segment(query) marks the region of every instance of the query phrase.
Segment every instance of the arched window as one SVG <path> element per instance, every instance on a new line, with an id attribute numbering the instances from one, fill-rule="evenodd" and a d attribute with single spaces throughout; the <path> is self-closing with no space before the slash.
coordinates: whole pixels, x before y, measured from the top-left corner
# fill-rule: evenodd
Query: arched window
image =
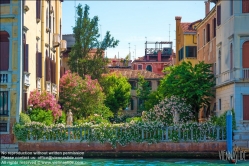
<path id="1" fill-rule="evenodd" d="M 1 47 L 0 52 L 0 71 L 8 71 L 9 67 L 9 38 L 8 40 L 9 36 L 8 32 L 4 31 L 0 31 L 0 49 Z"/>
<path id="2" fill-rule="evenodd" d="M 232 42 L 230 45 L 230 68 L 232 71 L 233 67 L 233 53 Z"/>
<path id="3" fill-rule="evenodd" d="M 146 69 L 147 71 L 151 71 L 152 73 L 152 66 L 151 65 L 147 65 Z"/>

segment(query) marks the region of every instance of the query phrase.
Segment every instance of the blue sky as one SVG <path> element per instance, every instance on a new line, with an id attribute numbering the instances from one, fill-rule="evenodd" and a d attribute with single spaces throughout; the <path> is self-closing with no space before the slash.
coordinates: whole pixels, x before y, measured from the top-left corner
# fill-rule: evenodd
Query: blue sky
<path id="1" fill-rule="evenodd" d="M 205 15 L 205 2 L 200 0 L 192 1 L 142 1 L 85 1 L 65 0 L 63 3 L 62 32 L 64 34 L 69 34 L 73 33 L 72 28 L 74 26 L 75 14 L 75 8 L 80 2 L 83 6 L 86 4 L 90 6 L 90 17 L 97 16 L 99 17 L 99 27 L 103 37 L 108 30 L 112 36 L 120 41 L 119 45 L 115 48 L 110 48 L 106 50 L 107 57 L 112 58 L 115 56 L 124 57 L 129 53 L 129 42 L 130 46 L 131 58 L 144 56 L 145 42 L 147 37 L 147 41 L 169 41 L 169 33 L 170 35 L 170 39 L 173 43 L 173 49 L 175 49 L 175 16 L 182 16 L 182 22 L 193 22 L 200 19 L 203 19 Z M 211 4 L 210 10 L 215 5 Z"/>

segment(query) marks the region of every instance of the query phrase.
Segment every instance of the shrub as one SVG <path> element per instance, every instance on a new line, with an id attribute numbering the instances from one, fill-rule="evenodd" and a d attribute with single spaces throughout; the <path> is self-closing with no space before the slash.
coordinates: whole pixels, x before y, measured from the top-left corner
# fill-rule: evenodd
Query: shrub
<path id="1" fill-rule="evenodd" d="M 156 105 L 151 109 L 148 111 L 143 111 L 142 115 L 142 119 L 145 121 L 156 121 L 161 122 L 165 125 L 172 125 L 173 123 L 173 114 L 176 112 L 180 113 L 179 114 L 179 123 L 184 123 L 190 121 L 194 119 L 194 116 L 191 110 L 191 106 L 187 104 L 186 103 L 184 99 L 181 99 L 174 96 L 169 97 L 171 98 L 166 98 Z"/>
<path id="2" fill-rule="evenodd" d="M 36 108 L 44 110 L 51 110 L 53 115 L 54 119 L 56 119 L 61 116 L 62 112 L 60 108 L 60 106 L 57 102 L 57 101 L 53 95 L 45 91 L 41 92 L 41 93 L 36 89 L 30 93 L 30 98 L 29 96 L 28 104 L 31 109 L 36 109 Z"/>
<path id="3" fill-rule="evenodd" d="M 19 123 L 23 125 L 24 124 L 32 122 L 31 121 L 30 117 L 28 117 L 30 116 L 26 114 L 21 112 L 20 115 Z"/>
<path id="4" fill-rule="evenodd" d="M 126 121 L 128 123 L 132 122 L 130 121 L 138 122 L 142 122 L 142 118 L 140 117 L 130 117 L 132 118 L 127 118 Z"/>
<path id="5" fill-rule="evenodd" d="M 39 108 L 32 110 L 30 113 L 30 117 L 31 121 L 34 121 L 44 123 L 46 125 L 50 125 L 52 124 L 54 119 L 52 113 L 52 111 L 50 110 L 45 111 L 47 110 L 37 109 Z"/>
<path id="6" fill-rule="evenodd" d="M 227 111 L 225 112 L 218 117 L 216 116 L 212 116 L 211 119 L 211 123 L 212 123 L 217 126 L 226 127 L 226 117 Z M 232 129 L 235 130 L 236 130 L 236 126 L 235 113 L 233 109 L 231 110 L 232 112 Z"/>
<path id="7" fill-rule="evenodd" d="M 63 110 L 62 112 L 62 114 L 56 121 L 56 123 L 59 123 L 66 124 L 66 117 L 67 119 L 66 114 Z"/>
<path id="8" fill-rule="evenodd" d="M 82 120 L 78 120 L 76 123 L 80 124 L 83 123 L 91 122 L 93 124 L 109 123 L 111 123 L 106 119 L 105 119 L 101 116 L 97 114 L 93 114 L 95 115 L 91 115 L 87 117 L 87 118 Z"/>

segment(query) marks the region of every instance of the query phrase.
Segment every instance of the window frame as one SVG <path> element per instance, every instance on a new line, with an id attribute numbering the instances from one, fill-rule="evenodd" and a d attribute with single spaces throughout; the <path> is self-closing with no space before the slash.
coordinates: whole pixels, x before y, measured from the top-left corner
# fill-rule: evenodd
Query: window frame
<path id="1" fill-rule="evenodd" d="M 0 103 L 2 103 L 3 104 L 2 107 L 0 107 L 0 109 L 2 108 L 3 110 L 0 110 L 0 111 L 0 115 L 3 116 L 9 116 L 10 115 L 9 110 L 9 91 L 0 91 L 0 96 L 3 94 L 3 98 L 2 99 L 0 98 Z M 5 103 L 7 107 L 7 110 L 4 110 L 4 105 Z M 7 94 L 7 97 L 4 95 L 5 94 Z M 2 100 L 3 99 L 3 102 Z M 6 100 L 8 101 L 5 101 Z M 4 113 L 5 112 L 7 113 Z"/>

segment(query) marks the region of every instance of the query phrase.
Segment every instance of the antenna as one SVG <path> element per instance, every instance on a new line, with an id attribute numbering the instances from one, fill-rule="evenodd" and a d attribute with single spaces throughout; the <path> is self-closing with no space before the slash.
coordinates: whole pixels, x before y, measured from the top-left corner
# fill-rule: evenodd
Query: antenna
<path id="1" fill-rule="evenodd" d="M 170 40 L 170 23 L 169 25 L 169 42 Z"/>
<path id="2" fill-rule="evenodd" d="M 129 45 L 129 61 L 131 59 L 130 50 L 130 43 L 128 43 Z"/>

